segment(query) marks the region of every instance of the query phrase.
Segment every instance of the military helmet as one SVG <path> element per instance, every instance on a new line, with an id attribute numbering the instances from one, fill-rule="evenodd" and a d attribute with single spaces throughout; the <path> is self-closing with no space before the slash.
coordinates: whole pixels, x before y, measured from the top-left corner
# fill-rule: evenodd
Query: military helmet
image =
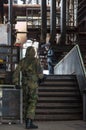
<path id="1" fill-rule="evenodd" d="M 25 56 L 28 57 L 29 56 L 30 57 L 34 57 L 35 55 L 35 51 L 34 47 L 30 46 L 29 46 L 26 51 L 26 52 Z"/>

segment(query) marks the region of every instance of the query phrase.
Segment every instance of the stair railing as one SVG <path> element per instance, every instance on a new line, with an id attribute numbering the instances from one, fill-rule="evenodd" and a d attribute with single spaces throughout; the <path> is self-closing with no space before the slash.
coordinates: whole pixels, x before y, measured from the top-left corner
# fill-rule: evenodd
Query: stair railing
<path id="1" fill-rule="evenodd" d="M 85 69 L 83 61 L 80 50 L 78 45 L 74 46 L 68 54 L 54 67 L 54 74 L 64 74 L 62 75 L 67 74 L 71 75 L 69 74 L 76 75 L 80 89 L 81 94 L 83 94 L 83 91 L 86 87 L 85 85 L 86 81 L 86 69 Z"/>
<path id="2" fill-rule="evenodd" d="M 86 71 L 82 57 L 80 50 L 78 45 L 76 45 L 76 47 L 75 45 L 73 49 L 72 47 L 72 50 L 58 63 L 54 68 L 54 74 L 62 74 L 60 75 L 69 74 L 76 75 L 78 83 L 82 98 L 83 98 L 83 120 L 85 120 L 86 122 Z"/>

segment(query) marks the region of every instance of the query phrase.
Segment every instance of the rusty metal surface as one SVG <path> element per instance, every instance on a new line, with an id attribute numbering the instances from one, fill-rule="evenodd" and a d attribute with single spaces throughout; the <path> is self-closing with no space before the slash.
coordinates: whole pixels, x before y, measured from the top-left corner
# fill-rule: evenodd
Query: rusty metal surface
<path id="1" fill-rule="evenodd" d="M 0 88 L 0 116 L 1 120 L 8 119 L 13 120 L 16 119 L 14 120 L 19 120 L 20 118 L 20 90 L 18 89 L 7 87 L 9 88 Z"/>
<path id="2" fill-rule="evenodd" d="M 25 4 L 21 5 L 14 4 L 13 7 L 13 12 L 15 13 L 12 13 L 18 16 L 26 16 L 26 11 L 27 9 L 29 14 L 30 12 L 30 15 L 32 10 L 34 14 L 38 14 L 39 11 L 40 13 L 41 7 L 40 9 L 40 5 L 29 5 Z M 7 15 L 8 9 L 8 4 L 4 4 L 4 11 Z M 48 9 L 49 11 L 49 6 Z"/>

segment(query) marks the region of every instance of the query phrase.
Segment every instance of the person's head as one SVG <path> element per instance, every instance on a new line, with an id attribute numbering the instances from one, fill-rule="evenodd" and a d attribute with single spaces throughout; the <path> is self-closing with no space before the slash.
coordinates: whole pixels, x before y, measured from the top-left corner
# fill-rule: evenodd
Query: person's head
<path id="1" fill-rule="evenodd" d="M 35 56 L 35 51 L 34 47 L 31 46 L 27 48 L 26 52 L 25 57 L 29 57 L 34 58 Z"/>

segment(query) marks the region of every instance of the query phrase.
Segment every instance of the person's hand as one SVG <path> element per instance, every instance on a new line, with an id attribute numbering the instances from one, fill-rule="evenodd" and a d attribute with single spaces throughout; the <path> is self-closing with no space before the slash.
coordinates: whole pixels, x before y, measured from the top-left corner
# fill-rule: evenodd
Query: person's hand
<path id="1" fill-rule="evenodd" d="M 44 73 L 43 78 L 39 78 L 38 80 L 38 84 L 40 84 L 46 80 L 47 74 L 46 76 Z"/>

